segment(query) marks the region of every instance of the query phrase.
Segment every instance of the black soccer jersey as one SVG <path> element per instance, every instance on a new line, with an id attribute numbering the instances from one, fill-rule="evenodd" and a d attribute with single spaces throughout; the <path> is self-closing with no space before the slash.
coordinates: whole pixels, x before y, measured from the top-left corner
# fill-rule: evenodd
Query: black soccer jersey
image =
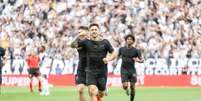
<path id="1" fill-rule="evenodd" d="M 103 61 L 103 57 L 104 59 L 109 51 L 111 54 L 114 50 L 112 46 L 109 42 L 109 41 L 105 39 L 100 41 L 96 41 L 85 39 L 87 40 L 84 40 L 78 43 L 79 45 L 77 46 L 83 47 L 81 48 L 87 52 L 87 66 L 86 71 L 96 72 L 97 71 L 101 71 L 102 73 L 106 73 L 107 71 L 107 63 L 106 65 Z"/>
<path id="2" fill-rule="evenodd" d="M 4 66 L 3 65 L 3 57 L 5 54 L 5 49 L 0 47 L 0 67 Z"/>
<path id="3" fill-rule="evenodd" d="M 134 68 L 135 62 L 133 58 L 140 57 L 141 57 L 141 53 L 140 50 L 137 49 L 133 47 L 134 48 L 121 47 L 119 50 L 119 55 L 122 59 L 122 61 L 121 68 L 124 69 L 135 70 L 135 66 Z"/>
<path id="4" fill-rule="evenodd" d="M 86 50 L 82 49 L 82 47 L 78 47 L 77 49 L 79 56 L 78 70 L 80 70 L 84 71 L 87 65 L 87 55 Z M 82 40 L 78 40 L 78 42 L 80 41 Z"/>

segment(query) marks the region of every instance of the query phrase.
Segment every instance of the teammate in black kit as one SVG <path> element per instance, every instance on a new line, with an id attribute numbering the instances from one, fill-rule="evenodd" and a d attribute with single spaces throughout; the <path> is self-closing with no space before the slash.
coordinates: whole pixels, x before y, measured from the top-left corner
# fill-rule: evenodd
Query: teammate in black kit
<path id="1" fill-rule="evenodd" d="M 2 68 L 5 62 L 4 55 L 6 54 L 6 50 L 9 46 L 9 43 L 6 41 L 4 41 L 0 40 L 0 93 L 1 95 L 1 91 L 2 77 Z"/>
<path id="2" fill-rule="evenodd" d="M 0 48 L 0 87 L 1 87 L 2 81 L 2 68 L 4 64 L 3 63 L 4 60 L 3 60 L 5 53 L 5 49 L 1 47 Z M 1 92 L 1 91 L 0 90 L 0 92 Z M 0 89 L 1 89 L 1 88 L 0 88 Z"/>
<path id="3" fill-rule="evenodd" d="M 101 35 L 99 31 L 99 25 L 97 24 L 91 24 L 89 27 L 90 36 L 90 40 L 88 39 L 84 40 L 79 42 L 78 45 L 80 47 L 87 52 L 87 59 L 86 78 L 86 84 L 88 85 L 89 91 L 90 101 L 101 101 L 101 98 L 104 94 L 105 88 L 106 90 L 107 74 L 107 63 L 115 58 L 114 50 L 109 41 L 105 39 L 101 39 Z M 108 57 L 105 56 L 109 53 L 111 53 L 112 54 Z M 97 95 L 98 93 L 98 97 L 97 99 Z"/>
<path id="4" fill-rule="evenodd" d="M 140 62 L 141 64 L 144 60 L 142 56 L 141 57 L 141 53 L 140 50 L 134 47 L 135 39 L 136 38 L 132 35 L 127 35 L 125 38 L 126 44 L 125 46 L 120 48 L 119 51 L 118 58 L 122 58 L 121 71 L 121 75 L 122 83 L 124 90 L 126 90 L 127 95 L 129 95 L 130 92 L 130 100 L 130 101 L 134 101 L 135 91 L 135 84 L 137 80 L 137 76 L 135 66 L 135 62 Z M 128 86 L 130 82 L 130 87 L 131 93 L 130 91 L 129 93 Z"/>
<path id="5" fill-rule="evenodd" d="M 86 83 L 86 74 L 85 70 L 87 65 L 87 58 L 86 58 L 87 56 L 86 51 L 82 49 L 83 48 L 77 46 L 77 42 L 78 40 L 78 42 L 87 38 L 88 31 L 88 27 L 82 26 L 78 28 L 80 29 L 79 30 L 78 32 L 79 36 L 78 39 L 74 41 L 71 45 L 72 48 L 76 48 L 78 52 L 79 56 L 79 60 L 77 72 L 76 78 L 76 82 L 79 94 L 79 101 L 86 101 L 85 97 L 84 96 L 84 90 Z"/>

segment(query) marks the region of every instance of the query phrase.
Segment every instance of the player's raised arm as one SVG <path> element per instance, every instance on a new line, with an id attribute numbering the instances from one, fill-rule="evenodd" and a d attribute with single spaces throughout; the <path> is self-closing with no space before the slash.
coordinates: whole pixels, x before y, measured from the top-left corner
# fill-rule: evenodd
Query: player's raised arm
<path id="1" fill-rule="evenodd" d="M 78 31 L 78 34 L 74 37 L 72 41 L 70 41 L 67 45 L 71 47 L 72 48 L 79 48 L 81 44 L 79 42 L 83 41 L 83 40 L 87 39 L 88 28 L 83 26 L 81 26 Z"/>
<path id="2" fill-rule="evenodd" d="M 78 48 L 78 34 L 71 42 L 66 45 L 70 46 L 72 48 Z"/>

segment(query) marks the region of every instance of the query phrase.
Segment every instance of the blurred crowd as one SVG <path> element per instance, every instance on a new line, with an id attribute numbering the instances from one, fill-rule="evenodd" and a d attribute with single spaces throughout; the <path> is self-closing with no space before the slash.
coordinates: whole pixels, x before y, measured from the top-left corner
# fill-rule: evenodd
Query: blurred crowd
<path id="1" fill-rule="evenodd" d="M 107 38 L 111 43 L 117 49 L 124 44 L 124 36 L 128 34 L 133 34 L 136 38 L 136 46 L 142 50 L 145 58 L 201 58 L 201 0 L 0 0 L 0 39 L 4 41 L 8 41 L 10 46 L 8 56 L 9 59 L 9 54 L 13 55 L 15 59 L 25 58 L 27 54 L 29 54 L 31 50 L 36 50 L 40 47 L 45 45 L 48 56 L 53 58 L 64 59 L 77 58 L 77 51 L 66 45 L 70 41 L 76 36 L 78 27 L 81 26 L 87 26 L 91 23 L 97 23 L 100 25 L 101 33 L 103 33 L 103 37 Z"/>

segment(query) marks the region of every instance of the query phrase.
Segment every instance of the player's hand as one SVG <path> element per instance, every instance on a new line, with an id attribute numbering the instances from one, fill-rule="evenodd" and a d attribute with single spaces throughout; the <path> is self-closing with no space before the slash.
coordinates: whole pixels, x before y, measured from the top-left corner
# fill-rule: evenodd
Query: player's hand
<path id="1" fill-rule="evenodd" d="M 87 34 L 85 33 L 79 33 L 78 36 L 80 37 L 77 37 L 81 40 L 83 40 L 87 38 Z"/>
<path id="2" fill-rule="evenodd" d="M 106 64 L 110 61 L 106 58 L 103 58 L 103 62 Z"/>
<path id="3" fill-rule="evenodd" d="M 141 58 L 136 57 L 138 58 L 134 58 L 132 59 L 136 62 L 143 63 L 145 61 L 143 60 L 145 59 Z"/>
<path id="4" fill-rule="evenodd" d="M 113 67 L 116 67 L 118 63 L 118 61 L 114 61 L 112 64 Z"/>
<path id="5" fill-rule="evenodd" d="M 78 36 L 80 37 L 88 35 L 84 33 L 79 33 Z"/>

